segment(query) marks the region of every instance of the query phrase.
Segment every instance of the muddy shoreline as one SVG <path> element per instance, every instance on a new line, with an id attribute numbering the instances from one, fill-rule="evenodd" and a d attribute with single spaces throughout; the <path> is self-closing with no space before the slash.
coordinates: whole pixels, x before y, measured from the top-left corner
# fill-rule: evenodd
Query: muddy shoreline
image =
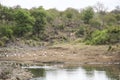
<path id="1" fill-rule="evenodd" d="M 31 62 L 35 63 L 33 62 L 40 63 L 56 63 L 73 64 L 77 63 L 82 64 L 107 64 L 105 63 L 110 64 L 119 64 L 120 60 L 120 49 L 118 48 L 119 49 L 115 49 L 112 51 L 108 51 L 108 45 L 93 46 L 81 44 L 58 44 L 56 45 L 44 47 L 16 47 L 2 48 L 0 51 L 1 55 L 0 53 L 0 61 L 21 61 L 31 63 Z"/>

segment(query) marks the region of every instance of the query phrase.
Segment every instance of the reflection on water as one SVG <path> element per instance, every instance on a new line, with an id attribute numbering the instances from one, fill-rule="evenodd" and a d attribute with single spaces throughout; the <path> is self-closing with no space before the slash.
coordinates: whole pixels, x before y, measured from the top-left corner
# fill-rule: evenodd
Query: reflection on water
<path id="1" fill-rule="evenodd" d="M 32 77 L 44 77 L 45 75 L 45 69 L 27 69 L 30 70 L 32 73 L 33 74 L 35 75 Z"/>
<path id="2" fill-rule="evenodd" d="M 50 68 L 51 69 L 47 68 L 48 69 L 40 68 L 42 67 L 35 69 L 37 68 L 30 68 L 29 70 L 34 74 L 34 78 L 30 80 L 120 80 L 119 78 L 120 66 L 119 64 L 116 68 L 116 65 L 115 67 L 111 66 L 110 67 L 106 66 L 102 67 L 89 66 L 75 67 L 71 68 L 73 67 L 63 68 L 56 68 L 52 69 Z"/>

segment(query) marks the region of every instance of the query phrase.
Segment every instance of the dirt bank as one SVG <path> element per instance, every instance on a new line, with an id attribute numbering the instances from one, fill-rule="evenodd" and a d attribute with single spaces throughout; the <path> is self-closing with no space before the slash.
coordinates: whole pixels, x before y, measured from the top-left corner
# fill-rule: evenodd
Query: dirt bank
<path id="1" fill-rule="evenodd" d="M 51 46 L 44 48 L 23 48 L 25 47 L 18 49 L 11 49 L 6 52 L 1 56 L 0 60 L 4 60 L 21 61 L 29 61 L 33 62 L 50 63 L 87 63 L 85 64 L 90 63 L 106 63 L 113 64 L 111 63 L 116 62 L 116 64 L 118 64 L 117 62 L 120 62 L 120 48 L 115 46 L 114 45 L 110 51 L 108 51 L 109 47 L 108 45 L 93 46 L 81 44 L 56 44 L 58 45 Z"/>

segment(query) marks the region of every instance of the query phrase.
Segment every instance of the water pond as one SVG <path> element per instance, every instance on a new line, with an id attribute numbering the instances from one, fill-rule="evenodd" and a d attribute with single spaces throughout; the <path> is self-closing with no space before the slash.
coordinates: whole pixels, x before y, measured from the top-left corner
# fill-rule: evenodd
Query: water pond
<path id="1" fill-rule="evenodd" d="M 32 79 L 29 80 L 120 80 L 120 65 L 108 66 L 103 66 L 97 65 L 99 66 L 91 65 L 87 65 L 85 66 L 71 66 L 63 67 L 65 66 L 60 67 L 56 66 L 35 66 L 25 67 L 30 71 L 32 71 L 30 72 L 34 75 Z"/>

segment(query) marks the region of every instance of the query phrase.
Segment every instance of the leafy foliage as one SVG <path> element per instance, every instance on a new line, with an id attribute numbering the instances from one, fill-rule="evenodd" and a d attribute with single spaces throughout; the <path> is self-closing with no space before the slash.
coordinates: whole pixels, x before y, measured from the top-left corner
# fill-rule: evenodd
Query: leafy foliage
<path id="1" fill-rule="evenodd" d="M 40 37 L 40 34 L 44 34 L 43 33 L 45 29 L 46 19 L 47 12 L 46 14 L 46 11 L 41 7 L 37 9 L 32 12 L 33 17 L 34 15 L 35 21 L 33 28 L 33 34 L 37 35 L 37 37 Z"/>
<path id="2" fill-rule="evenodd" d="M 93 7 L 87 7 L 80 11 L 76 10 L 78 9 L 68 8 L 64 11 L 59 11 L 56 9 L 52 9 L 46 10 L 41 6 L 37 8 L 28 9 L 24 9 L 19 6 L 19 5 L 15 7 L 7 7 L 0 4 L 0 45 L 3 46 L 7 43 L 11 41 L 12 41 L 12 39 L 18 40 L 16 38 L 28 39 L 32 40 L 31 39 L 38 41 L 43 41 L 52 43 L 56 42 L 74 40 L 81 39 L 81 38 L 88 44 L 96 45 L 99 44 L 109 44 L 120 43 L 120 8 L 118 7 L 117 7 L 113 10 L 111 12 L 107 12 L 106 9 L 103 4 L 99 3 L 97 4 L 95 8 L 96 11 L 94 11 Z"/>
<path id="3" fill-rule="evenodd" d="M 91 19 L 92 19 L 94 15 L 94 11 L 92 7 L 88 7 L 85 9 L 83 9 L 82 14 L 82 18 L 84 22 L 84 23 L 88 24 L 90 20 Z"/>
<path id="4" fill-rule="evenodd" d="M 110 28 L 103 30 L 99 31 L 101 30 L 97 30 L 92 33 L 89 40 L 86 40 L 86 43 L 89 44 L 96 44 L 94 45 L 99 44 L 105 44 L 112 43 L 116 43 L 120 42 L 120 35 L 119 37 L 120 33 L 120 27 L 113 27 L 111 28 L 110 26 Z"/>
<path id="5" fill-rule="evenodd" d="M 107 30 L 100 31 L 96 30 L 98 31 L 94 31 L 91 35 L 90 41 L 89 39 L 87 42 L 87 44 L 103 44 L 107 43 L 108 39 L 108 37 Z"/>
<path id="6" fill-rule="evenodd" d="M 1 37 L 5 36 L 9 38 L 12 38 L 13 34 L 12 26 L 4 24 L 1 24 L 0 27 L 0 35 Z"/>
<path id="7" fill-rule="evenodd" d="M 85 28 L 84 27 L 80 27 L 78 30 L 77 32 L 76 30 L 76 36 L 80 37 L 83 36 L 84 36 L 85 32 Z"/>
<path id="8" fill-rule="evenodd" d="M 27 11 L 21 9 L 17 11 L 15 15 L 16 25 L 15 30 L 15 34 L 16 34 L 21 37 L 22 36 L 27 33 L 31 31 L 32 31 L 32 27 L 34 23 L 34 19 L 31 15 L 30 17 L 30 13 Z"/>

